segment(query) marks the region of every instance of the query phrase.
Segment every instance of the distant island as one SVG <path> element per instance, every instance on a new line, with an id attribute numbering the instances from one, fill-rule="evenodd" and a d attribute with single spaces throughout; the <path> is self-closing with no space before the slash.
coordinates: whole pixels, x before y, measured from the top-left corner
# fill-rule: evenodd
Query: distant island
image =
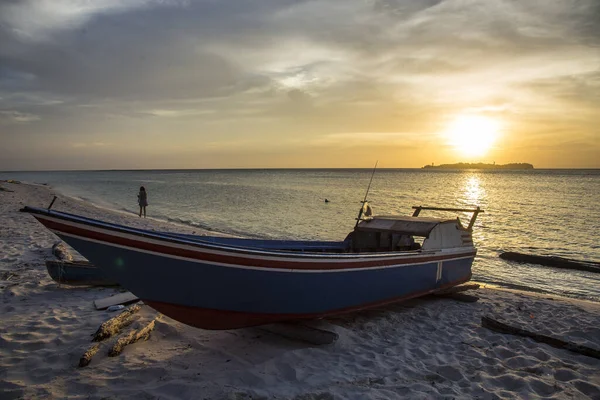
<path id="1" fill-rule="evenodd" d="M 454 164 L 429 165 L 424 166 L 423 169 L 474 169 L 497 170 L 525 170 L 534 169 L 534 165 L 527 163 L 515 163 L 503 164 L 473 163 L 456 163 Z"/>

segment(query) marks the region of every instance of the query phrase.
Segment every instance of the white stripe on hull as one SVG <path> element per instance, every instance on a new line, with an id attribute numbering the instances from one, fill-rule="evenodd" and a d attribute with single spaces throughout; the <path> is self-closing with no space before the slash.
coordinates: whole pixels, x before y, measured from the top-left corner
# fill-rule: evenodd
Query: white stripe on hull
<path id="1" fill-rule="evenodd" d="M 408 264 L 398 264 L 382 266 L 352 268 L 330 269 L 318 269 L 320 270 L 303 269 L 263 267 L 245 266 L 198 259 L 162 253 L 129 246 L 114 244 L 99 240 L 53 230 L 52 231 L 61 235 L 75 238 L 81 240 L 134 251 L 158 256 L 196 263 L 208 264 L 231 268 L 266 271 L 286 272 L 291 273 L 322 273 L 345 272 L 386 269 L 408 267 L 419 265 L 429 264 L 437 261 L 428 260 L 421 262 L 416 262 Z M 455 257 L 444 259 L 443 262 L 472 258 L 474 256 L 470 255 L 469 256 Z M 339 262 L 357 261 L 355 260 L 340 260 Z M 260 258 L 252 257 L 255 259 L 261 260 L 267 258 Z M 306 260 L 309 262 L 316 262 L 313 260 Z M 285 261 L 285 259 L 279 258 L 277 259 Z M 230 255 L 228 252 L 224 255 Z M 160 244 L 165 245 L 162 242 Z"/>
<path id="2" fill-rule="evenodd" d="M 89 225 L 46 216 L 37 216 L 40 218 L 49 220 L 56 223 L 65 224 L 79 229 L 86 230 L 122 239 L 141 241 L 153 245 L 160 245 L 180 250 L 198 251 L 198 245 L 202 246 L 202 251 L 211 254 L 222 256 L 240 256 L 247 259 L 274 261 L 284 261 L 291 262 L 300 261 L 304 263 L 352 263 L 370 261 L 375 258 L 379 261 L 397 260 L 401 257 L 406 258 L 413 258 L 451 255 L 456 253 L 457 257 L 464 258 L 459 256 L 465 253 L 465 248 L 449 249 L 444 249 L 437 251 L 415 253 L 409 252 L 402 253 L 398 252 L 367 254 L 345 254 L 341 253 L 335 254 L 309 253 L 282 255 L 276 255 L 271 251 L 233 246 L 221 246 L 217 244 L 199 241 L 195 241 L 181 238 L 168 237 L 169 241 L 151 238 L 144 236 L 111 230 Z M 196 246 L 185 244 L 186 241 L 196 244 Z M 67 234 L 55 229 L 51 229 L 62 234 Z M 79 236 L 80 239 L 92 240 L 87 238 Z M 475 248 L 470 248 L 468 252 L 473 252 Z M 239 251 L 234 253 L 231 249 Z"/>

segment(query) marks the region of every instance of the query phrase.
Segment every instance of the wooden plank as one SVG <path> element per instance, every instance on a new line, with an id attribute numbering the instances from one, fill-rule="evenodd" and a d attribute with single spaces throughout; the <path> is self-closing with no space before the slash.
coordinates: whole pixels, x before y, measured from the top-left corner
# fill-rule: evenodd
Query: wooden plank
<path id="1" fill-rule="evenodd" d="M 113 305 L 128 304 L 139 300 L 139 298 L 130 292 L 124 292 L 105 298 L 94 300 L 94 304 L 96 309 L 100 310 L 105 309 Z"/>
<path id="2" fill-rule="evenodd" d="M 320 345 L 330 344 L 334 342 L 338 339 L 339 335 L 335 332 L 313 327 L 299 323 L 275 323 L 273 324 L 263 325 L 256 328 L 264 331 L 282 336 L 289 339 L 303 341 L 311 344 Z"/>
<path id="3" fill-rule="evenodd" d="M 489 317 L 483 316 L 481 322 L 482 326 L 489 329 L 497 332 L 516 335 L 530 338 L 538 342 L 544 343 L 556 348 L 564 349 L 590 357 L 600 359 L 600 350 L 573 343 L 556 338 L 528 331 L 524 329 L 512 326 L 493 319 Z"/>
<path id="4" fill-rule="evenodd" d="M 513 252 L 503 252 L 499 257 L 505 260 L 523 263 L 528 263 L 541 265 L 558 268 L 580 270 L 590 272 L 600 273 L 600 263 L 596 262 L 570 259 L 554 256 L 543 256 Z"/>

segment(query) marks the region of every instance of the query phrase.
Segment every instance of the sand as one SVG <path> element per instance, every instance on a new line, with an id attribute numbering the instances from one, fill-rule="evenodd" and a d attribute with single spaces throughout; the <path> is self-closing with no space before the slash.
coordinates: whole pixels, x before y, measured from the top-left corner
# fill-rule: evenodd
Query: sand
<path id="1" fill-rule="evenodd" d="M 317 346 L 289 339 L 255 328 L 226 331 L 205 331 L 187 326 L 161 315 L 149 340 L 129 345 L 118 357 L 107 357 L 107 347 L 102 348 L 87 367 L 78 368 L 79 359 L 91 344 L 91 336 L 101 323 L 116 314 L 94 309 L 93 300 L 117 293 L 115 288 L 75 288 L 56 284 L 47 274 L 43 261 L 53 258 L 50 248 L 58 239 L 29 215 L 18 211 L 24 205 L 47 206 L 52 198 L 52 190 L 45 186 L 0 182 L 0 392 L 0 398 L 155 399 L 471 399 L 520 398 L 600 399 L 600 360 L 516 336 L 496 333 L 480 326 L 484 315 L 548 335 L 600 349 L 600 303 L 484 287 L 470 293 L 481 298 L 477 303 L 466 303 L 446 298 L 426 297 L 380 309 L 356 313 L 321 321 L 321 325 L 339 334 L 339 338 L 334 344 Z M 84 202 L 60 196 L 53 208 L 129 225 L 160 230 L 201 233 L 197 229 L 97 208 Z M 153 318 L 158 314 L 145 305 L 141 318 Z"/>

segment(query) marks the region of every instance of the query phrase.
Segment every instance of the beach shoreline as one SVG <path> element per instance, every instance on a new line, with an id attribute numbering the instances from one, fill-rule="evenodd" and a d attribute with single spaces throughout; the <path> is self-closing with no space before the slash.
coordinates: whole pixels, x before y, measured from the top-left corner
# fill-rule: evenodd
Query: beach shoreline
<path id="1" fill-rule="evenodd" d="M 100 324 L 114 314 L 93 309 L 93 300 L 119 292 L 113 288 L 75 288 L 57 285 L 46 273 L 44 261 L 53 258 L 50 249 L 58 239 L 28 214 L 19 212 L 23 206 L 47 207 L 56 192 L 48 186 L 0 182 L 0 224 L 1 228 L 0 291 L 3 298 L 0 323 L 0 390 L 3 398 L 169 398 L 247 399 L 258 398 L 296 399 L 379 398 L 600 398 L 600 360 L 516 336 L 496 333 L 481 326 L 481 316 L 490 316 L 550 336 L 600 350 L 600 303 L 512 289 L 483 287 L 469 293 L 480 298 L 475 304 L 443 298 L 425 297 L 378 309 L 349 314 L 321 321 L 340 336 L 334 344 L 323 346 L 308 345 L 253 328 L 230 331 L 206 331 L 189 327 L 161 315 L 149 340 L 131 345 L 119 356 L 112 358 L 100 352 L 86 368 L 77 368 L 78 359 L 90 345 L 90 336 Z M 195 234 L 215 234 L 196 227 L 148 218 L 98 207 L 70 197 L 59 196 L 52 208 L 103 220 L 146 229 Z M 143 313 L 150 315 L 154 311 L 145 306 Z"/>

